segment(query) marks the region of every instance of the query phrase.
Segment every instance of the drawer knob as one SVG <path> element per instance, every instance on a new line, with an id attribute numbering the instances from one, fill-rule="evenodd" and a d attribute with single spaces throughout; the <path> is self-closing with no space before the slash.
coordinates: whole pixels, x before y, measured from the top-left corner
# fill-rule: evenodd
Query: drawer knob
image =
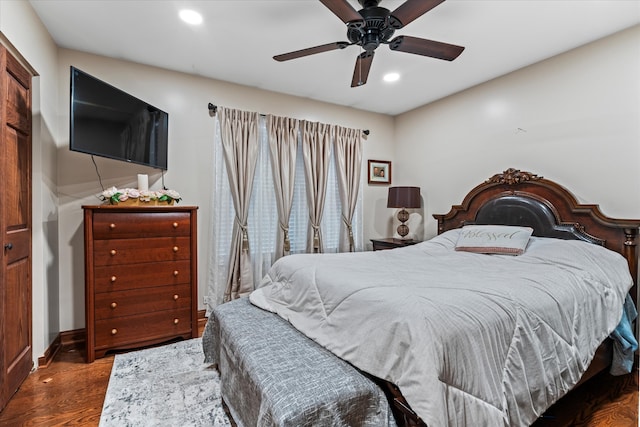
<path id="1" fill-rule="evenodd" d="M 177 253 L 179 249 L 178 246 L 174 246 L 173 249 L 174 254 L 176 251 Z"/>
<path id="2" fill-rule="evenodd" d="M 173 273 L 174 276 L 178 276 L 179 273 L 178 270 L 174 270 Z"/>
<path id="3" fill-rule="evenodd" d="M 114 249 L 113 248 L 110 252 L 111 255 L 114 256 L 116 255 L 117 251 Z"/>
<path id="4" fill-rule="evenodd" d="M 179 323 L 179 319 L 178 318 L 174 318 L 174 322 L 173 320 L 174 325 L 177 325 Z"/>
<path id="5" fill-rule="evenodd" d="M 116 302 L 112 302 L 110 305 L 111 308 L 114 309 L 117 307 L 117 303 Z"/>
<path id="6" fill-rule="evenodd" d="M 111 330 L 111 335 L 116 335 L 118 331 L 116 330 L 118 329 L 114 328 Z"/>
<path id="7" fill-rule="evenodd" d="M 110 280 L 112 283 L 116 281 L 117 279 L 118 278 L 114 275 L 115 276 L 111 276 Z"/>
<path id="8" fill-rule="evenodd" d="M 179 224 L 176 222 L 175 222 L 172 224 L 173 228 L 177 228 Z"/>
<path id="9" fill-rule="evenodd" d="M 173 297 L 174 300 L 178 300 L 179 299 L 179 295 L 178 294 L 174 294 Z"/>
<path id="10" fill-rule="evenodd" d="M 109 226 L 109 228 L 113 230 L 114 229 L 116 228 L 116 224 L 115 223 L 111 223 Z"/>

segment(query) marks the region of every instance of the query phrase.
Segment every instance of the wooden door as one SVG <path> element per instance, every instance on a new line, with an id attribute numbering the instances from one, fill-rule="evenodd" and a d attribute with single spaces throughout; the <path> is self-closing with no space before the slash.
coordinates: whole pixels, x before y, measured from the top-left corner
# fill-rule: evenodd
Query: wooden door
<path id="1" fill-rule="evenodd" d="M 2 125 L 0 129 L 0 223 L 2 250 L 2 262 L 0 269 L 0 409 L 2 410 L 30 372 L 33 364 L 32 351 L 31 242 L 31 75 L 4 47 L 0 45 L 0 117 Z"/>

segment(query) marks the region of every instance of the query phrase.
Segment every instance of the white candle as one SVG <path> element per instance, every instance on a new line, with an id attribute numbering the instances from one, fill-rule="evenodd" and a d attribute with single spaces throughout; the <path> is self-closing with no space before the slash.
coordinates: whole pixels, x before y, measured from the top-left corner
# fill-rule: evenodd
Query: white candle
<path id="1" fill-rule="evenodd" d="M 141 191 L 148 191 L 148 175 L 146 174 L 139 174 L 137 175 L 138 179 L 138 190 Z"/>

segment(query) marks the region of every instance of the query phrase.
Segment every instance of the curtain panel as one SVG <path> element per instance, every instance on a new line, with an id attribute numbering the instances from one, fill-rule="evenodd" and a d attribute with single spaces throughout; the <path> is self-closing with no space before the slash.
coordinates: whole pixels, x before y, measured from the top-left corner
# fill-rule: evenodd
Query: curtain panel
<path id="1" fill-rule="evenodd" d="M 249 294 L 254 287 L 249 245 L 249 236 L 247 228 L 247 220 L 259 147 L 258 142 L 258 113 L 248 112 L 220 107 L 218 111 L 225 164 L 235 211 L 228 274 L 224 297 L 224 301 L 229 301 Z"/>
<path id="2" fill-rule="evenodd" d="M 305 171 L 307 201 L 309 209 L 309 219 L 307 249 L 308 253 L 324 253 L 322 241 L 321 224 L 325 201 L 327 180 L 331 150 L 330 137 L 330 125 L 314 122 L 303 121 L 302 146 Z"/>
<path id="3" fill-rule="evenodd" d="M 267 127 L 269 134 L 270 157 L 278 216 L 278 226 L 274 261 L 283 256 L 289 255 L 291 250 L 291 244 L 289 236 L 289 224 L 294 192 L 295 170 L 298 141 L 298 120 L 294 119 L 267 115 Z"/>
<path id="4" fill-rule="evenodd" d="M 334 151 L 338 181 L 338 186 L 340 195 L 342 219 L 340 233 L 340 252 L 350 251 L 351 252 L 355 251 L 355 244 L 353 232 L 352 221 L 358 200 L 359 186 L 361 178 L 362 152 L 362 131 L 338 126 L 332 126 L 332 130 L 334 135 Z"/>

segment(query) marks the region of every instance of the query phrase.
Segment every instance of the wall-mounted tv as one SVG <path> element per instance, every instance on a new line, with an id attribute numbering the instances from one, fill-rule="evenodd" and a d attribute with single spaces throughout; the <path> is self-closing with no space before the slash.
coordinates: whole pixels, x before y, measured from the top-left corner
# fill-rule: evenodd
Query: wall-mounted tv
<path id="1" fill-rule="evenodd" d="M 168 114 L 163 111 L 72 66 L 71 71 L 70 134 L 70 150 L 143 165 L 167 171 L 168 127 Z"/>

